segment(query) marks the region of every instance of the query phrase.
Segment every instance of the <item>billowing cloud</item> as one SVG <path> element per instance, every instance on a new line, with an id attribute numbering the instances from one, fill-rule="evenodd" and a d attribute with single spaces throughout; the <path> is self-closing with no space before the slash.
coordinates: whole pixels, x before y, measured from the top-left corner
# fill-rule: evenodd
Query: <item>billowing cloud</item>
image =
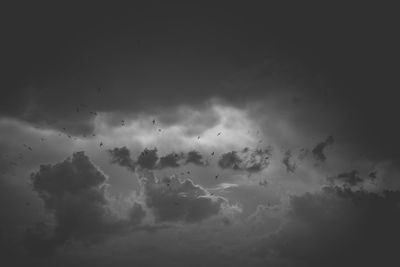
<path id="1" fill-rule="evenodd" d="M 174 152 L 167 155 L 160 157 L 159 164 L 158 162 L 158 167 L 161 169 L 169 167 L 172 168 L 176 168 L 180 166 L 181 165 L 180 162 L 184 157 L 183 153 L 174 153 Z"/>
<path id="2" fill-rule="evenodd" d="M 128 221 L 124 221 L 117 218 L 109 209 L 109 200 L 106 193 L 107 185 L 107 176 L 95 166 L 83 152 L 76 152 L 69 158 L 62 162 L 54 165 L 41 165 L 39 171 L 32 173 L 31 178 L 34 192 L 35 190 L 44 203 L 46 211 L 53 215 L 55 221 L 48 225 L 42 223 L 28 230 L 25 237 L 25 243 L 28 249 L 38 253 L 43 254 L 50 250 L 62 245 L 69 240 L 73 239 L 87 242 L 91 242 L 108 233 L 116 232 L 129 224 L 139 224 L 144 216 L 144 211 L 136 204 L 132 207 Z"/>
<path id="3" fill-rule="evenodd" d="M 270 162 L 270 158 L 272 153 L 272 149 L 270 148 L 258 149 L 252 150 L 248 148 L 245 148 L 241 151 L 233 151 L 222 154 L 217 164 L 223 169 L 230 169 L 237 170 L 246 171 L 250 173 L 254 172 L 258 172 L 264 169 L 269 166 Z"/>
<path id="4" fill-rule="evenodd" d="M 157 152 L 157 148 L 151 149 L 145 148 L 140 154 L 138 157 L 136 162 L 138 166 L 139 166 L 144 169 L 148 169 L 150 170 L 155 168 L 158 160 L 159 158 Z"/>
<path id="5" fill-rule="evenodd" d="M 237 151 L 233 151 L 225 153 L 221 156 L 221 157 L 218 162 L 219 166 L 224 169 L 228 169 L 239 170 L 241 165 L 242 161 L 239 157 Z"/>
<path id="6" fill-rule="evenodd" d="M 257 255 L 276 255 L 292 262 L 297 266 L 363 266 L 392 265 L 398 262 L 398 256 L 396 244 L 400 235 L 399 225 L 400 221 L 400 191 L 385 191 L 379 194 L 360 190 L 356 191 L 339 187 L 325 187 L 321 192 L 309 193 L 291 198 L 287 215 L 287 221 L 278 232 L 264 239 L 261 243 Z"/>
<path id="7" fill-rule="evenodd" d="M 130 152 L 125 146 L 120 148 L 115 148 L 108 151 L 111 157 L 111 162 L 130 169 L 130 170 L 134 171 L 137 166 L 138 166 L 142 169 L 152 170 L 157 169 L 172 168 L 176 168 L 181 166 L 185 164 L 189 164 L 191 163 L 200 166 L 207 166 L 208 162 L 204 158 L 202 154 L 195 150 L 189 151 L 186 155 L 182 152 L 178 153 L 173 152 L 168 154 L 164 156 L 159 157 L 157 148 L 151 149 L 145 148 L 139 155 L 135 161 L 131 158 Z"/>
<path id="8" fill-rule="evenodd" d="M 149 171 L 139 173 L 140 179 L 143 183 L 143 187 L 146 205 L 154 214 L 156 222 L 187 222 L 189 223 L 198 222 L 218 214 L 227 203 L 226 200 L 220 197 L 212 196 L 203 188 L 200 186 L 195 184 L 189 179 L 180 180 L 174 176 L 164 178 L 160 180 L 155 177 L 153 173 Z"/>
<path id="9" fill-rule="evenodd" d="M 120 147 L 122 148 L 116 148 L 108 150 L 108 151 L 111 156 L 111 163 L 113 163 L 117 164 L 121 166 L 127 167 L 129 169 L 133 171 L 135 170 L 135 162 L 132 160 L 131 155 L 129 149 L 125 147 Z"/>
<path id="10" fill-rule="evenodd" d="M 192 150 L 187 153 L 186 160 L 186 164 L 192 163 L 196 165 L 203 166 L 204 166 L 208 165 L 208 163 L 198 151 Z"/>
<path id="11" fill-rule="evenodd" d="M 325 154 L 324 151 L 326 147 L 331 145 L 334 143 L 334 139 L 333 136 L 328 136 L 326 140 L 317 144 L 312 150 L 312 153 L 314 157 L 317 161 L 325 162 L 326 160 L 327 159 Z"/>
<path id="12" fill-rule="evenodd" d="M 287 172 L 293 173 L 295 171 L 296 167 L 296 163 L 291 159 L 292 155 L 290 150 L 289 150 L 287 151 L 286 151 L 282 160 L 282 163 L 285 165 Z"/>
<path id="13" fill-rule="evenodd" d="M 363 182 L 365 180 L 358 175 L 358 171 L 356 170 L 352 170 L 352 171 L 341 173 L 336 176 L 330 177 L 327 179 L 332 182 L 338 181 L 344 184 L 344 185 L 355 186 Z"/>

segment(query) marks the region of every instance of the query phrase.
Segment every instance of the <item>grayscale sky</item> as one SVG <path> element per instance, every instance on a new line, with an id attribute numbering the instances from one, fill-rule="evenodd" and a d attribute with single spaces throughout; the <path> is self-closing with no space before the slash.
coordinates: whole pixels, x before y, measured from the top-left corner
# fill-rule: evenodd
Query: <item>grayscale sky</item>
<path id="1" fill-rule="evenodd" d="M 5 6 L 1 33 L 3 76 L 0 81 L 0 262 L 6 266 L 399 266 L 400 260 L 396 249 L 400 238 L 400 139 L 398 83 L 396 66 L 398 59 L 395 13 L 373 6 L 328 4 L 307 6 L 300 4 L 277 7 L 267 3 L 172 3 L 149 1 L 142 3 L 133 1 L 124 7 L 117 4 L 25 3 Z"/>

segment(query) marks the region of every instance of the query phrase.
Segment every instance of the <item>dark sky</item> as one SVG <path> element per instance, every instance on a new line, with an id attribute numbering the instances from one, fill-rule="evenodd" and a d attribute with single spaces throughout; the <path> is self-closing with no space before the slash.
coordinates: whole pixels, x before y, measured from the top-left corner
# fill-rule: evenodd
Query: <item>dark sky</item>
<path id="1" fill-rule="evenodd" d="M 44 266 L 97 265 L 130 266 L 135 263 L 142 266 L 219 266 L 223 264 L 242 266 L 351 266 L 355 263 L 396 266 L 395 245 L 400 235 L 396 225 L 400 217 L 399 203 L 400 139 L 397 68 L 398 56 L 397 26 L 395 8 L 362 4 L 284 5 L 237 3 L 169 3 L 149 1 L 141 3 L 135 1 L 125 6 L 114 4 L 20 3 L 3 7 L 1 32 L 3 76 L 0 82 L 0 209 L 0 248 L 9 266 L 39 265 Z M 333 232 L 327 234 L 323 229 L 331 227 Z M 170 239 L 181 240 L 171 245 Z"/>

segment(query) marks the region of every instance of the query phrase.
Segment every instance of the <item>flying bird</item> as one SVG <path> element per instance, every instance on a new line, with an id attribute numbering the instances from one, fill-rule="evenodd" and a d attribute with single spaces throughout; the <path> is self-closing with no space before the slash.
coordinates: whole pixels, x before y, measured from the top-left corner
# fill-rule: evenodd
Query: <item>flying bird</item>
<path id="1" fill-rule="evenodd" d="M 99 145 L 101 148 L 103 145 L 103 143 L 101 141 Z"/>
<path id="2" fill-rule="evenodd" d="M 216 174 L 215 179 L 218 179 L 219 175 L 217 175 Z"/>
<path id="3" fill-rule="evenodd" d="M 153 124 L 154 125 L 156 121 L 155 120 L 154 118 L 152 122 Z"/>
<path id="4" fill-rule="evenodd" d="M 215 153 L 213 152 L 211 153 L 212 157 Z"/>
<path id="5" fill-rule="evenodd" d="M 200 136 L 198 136 L 197 138 L 199 141 L 200 137 Z"/>
<path id="6" fill-rule="evenodd" d="M 216 135 L 219 136 L 221 135 L 221 132 L 220 132 Z"/>

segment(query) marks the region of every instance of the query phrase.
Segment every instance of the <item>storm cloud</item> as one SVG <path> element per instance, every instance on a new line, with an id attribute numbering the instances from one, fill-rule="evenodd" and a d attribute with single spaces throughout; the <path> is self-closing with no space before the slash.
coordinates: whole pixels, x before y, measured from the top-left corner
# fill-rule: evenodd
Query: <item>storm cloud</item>
<path id="1" fill-rule="evenodd" d="M 144 212 L 136 203 L 132 208 L 129 218 L 129 222 L 124 222 L 111 213 L 109 206 L 109 199 L 107 195 L 107 178 L 104 173 L 97 168 L 89 159 L 84 152 L 75 152 L 72 157 L 54 165 L 41 165 L 39 170 L 31 174 L 33 189 L 43 201 L 45 206 L 46 211 L 54 216 L 54 222 L 52 226 L 45 223 L 38 224 L 27 231 L 25 238 L 25 243 L 28 249 L 36 253 L 43 254 L 47 253 L 49 249 L 54 249 L 72 239 L 88 242 L 92 242 L 103 235 L 116 232 L 127 225 L 125 223 L 139 224 L 144 216 Z"/>
<path id="2" fill-rule="evenodd" d="M 286 168 L 287 172 L 293 173 L 294 172 L 296 168 L 296 164 L 292 159 L 292 155 L 290 150 L 289 150 L 287 151 L 286 151 L 282 160 L 282 162 Z"/>
<path id="3" fill-rule="evenodd" d="M 219 213 L 227 203 L 225 199 L 215 196 L 211 196 L 205 189 L 198 185 L 196 185 L 189 179 L 181 180 L 173 176 L 171 177 L 166 177 L 160 180 L 156 178 L 152 172 L 147 171 L 142 173 L 139 173 L 140 177 L 144 184 L 143 185 L 146 206 L 151 209 L 155 216 L 156 222 L 185 222 L 190 223 L 199 222 Z"/>
<path id="4" fill-rule="evenodd" d="M 233 151 L 222 154 L 217 164 L 223 169 L 228 169 L 244 171 L 251 173 L 261 171 L 269 166 L 270 162 L 270 158 L 272 154 L 272 148 L 268 147 L 269 148 L 251 150 L 250 148 L 245 148 L 240 151 Z"/>
<path id="5" fill-rule="evenodd" d="M 325 154 L 325 151 L 326 147 L 330 146 L 334 143 L 334 139 L 333 136 L 328 136 L 325 141 L 319 143 L 312 149 L 312 153 L 314 157 L 317 161 L 324 162 L 325 162 L 327 158 Z"/>
<path id="6" fill-rule="evenodd" d="M 354 191 L 337 187 L 324 187 L 321 192 L 309 193 L 291 198 L 287 217 L 287 221 L 277 233 L 265 238 L 259 248 L 258 255 L 265 255 L 276 252 L 281 257 L 289 259 L 298 266 L 351 266 L 360 265 L 364 266 L 391 265 L 397 261 L 396 243 L 400 235 L 398 225 L 400 221 L 400 212 L 399 208 L 400 198 L 400 191 L 385 191 L 381 193 L 373 193 L 361 190 Z"/>

